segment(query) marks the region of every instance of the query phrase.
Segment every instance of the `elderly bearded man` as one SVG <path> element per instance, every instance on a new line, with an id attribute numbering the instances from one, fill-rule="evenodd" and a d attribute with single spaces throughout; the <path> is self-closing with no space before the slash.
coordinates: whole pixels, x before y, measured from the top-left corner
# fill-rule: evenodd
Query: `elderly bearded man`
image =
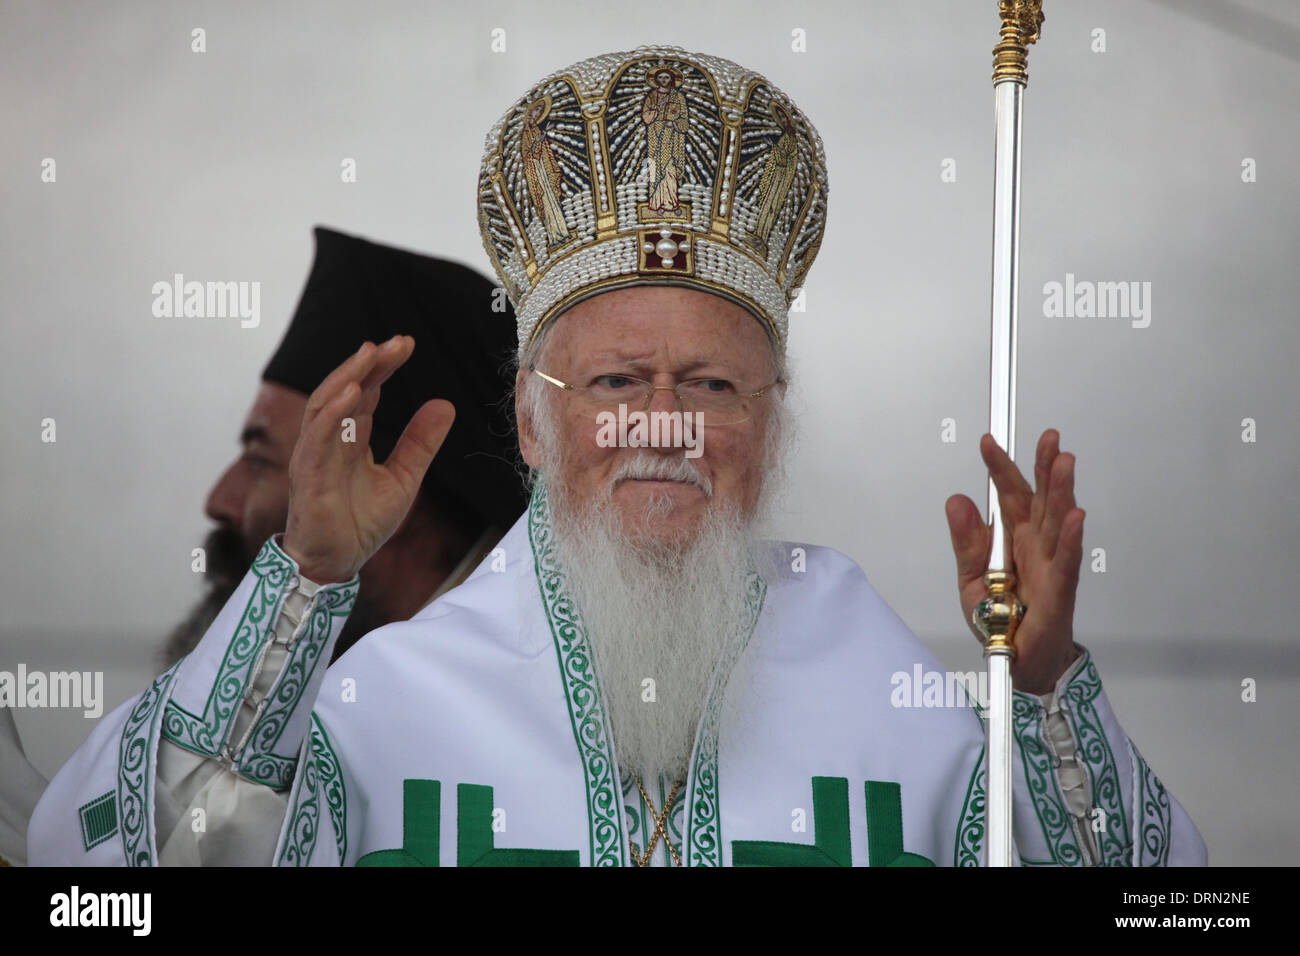
<path id="1" fill-rule="evenodd" d="M 479 221 L 491 261 L 516 306 L 520 342 L 516 406 L 521 452 L 535 473 L 532 503 L 491 560 L 411 620 L 372 632 L 324 674 L 320 668 L 355 598 L 357 570 L 399 524 L 454 414 L 443 400 L 421 407 L 384 465 L 337 438 L 344 418 L 368 428 L 384 382 L 414 350 L 408 337 L 363 347 L 312 393 L 293 460 L 289 523 L 282 539 L 272 538 L 195 652 L 106 720 L 53 783 L 32 824 L 31 857 L 40 862 L 139 864 L 180 860 L 195 837 L 155 819 L 156 787 L 179 795 L 169 767 L 179 747 L 197 740 L 211 757 L 179 796 L 209 810 L 199 858 L 297 865 L 974 865 L 983 859 L 983 731 L 973 707 L 893 708 L 891 674 L 940 667 L 843 554 L 809 545 L 796 569 L 790 544 L 762 544 L 759 537 L 788 429 L 783 405 L 787 309 L 822 241 L 827 183 L 821 141 L 805 116 L 765 79 L 728 61 L 669 48 L 647 48 L 588 60 L 548 77 L 519 99 L 489 134 L 479 189 Z M 1014 526 L 1014 555 L 1027 612 L 1019 631 L 1015 710 L 1017 850 L 1026 865 L 1204 863 L 1202 838 L 1120 729 L 1090 658 L 1071 639 L 1084 514 L 1073 505 L 1072 460 L 1049 430 L 1039 442 L 1034 490 L 988 437 L 980 446 Z M 642 106 L 666 70 L 685 104 L 675 207 L 650 202 L 650 146 Z M 620 404 L 631 410 L 689 413 L 704 455 L 689 460 L 680 448 L 603 447 L 596 422 Z M 566 229 L 549 228 L 528 195 L 520 135 L 536 103 L 561 174 L 556 185 Z M 970 616 L 990 542 L 974 503 L 958 495 L 947 503 L 965 615 Z M 270 645 L 287 647 L 287 661 L 266 696 L 250 693 Z M 795 175 L 764 175 L 770 152 L 783 136 L 794 136 Z"/>

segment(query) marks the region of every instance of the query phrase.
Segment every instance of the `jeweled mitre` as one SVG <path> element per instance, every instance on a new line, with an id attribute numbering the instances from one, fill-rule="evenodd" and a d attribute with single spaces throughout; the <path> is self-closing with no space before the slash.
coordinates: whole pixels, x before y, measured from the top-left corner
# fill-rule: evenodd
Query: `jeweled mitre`
<path id="1" fill-rule="evenodd" d="M 488 134 L 479 181 L 478 216 L 485 249 L 516 310 L 521 351 L 563 310 L 590 296 L 634 285 L 673 283 L 724 296 L 751 311 L 783 349 L 788 312 L 819 249 L 826 219 L 827 179 L 824 151 L 818 132 L 790 99 L 762 76 L 727 60 L 670 47 L 644 47 L 587 59 L 541 80 L 511 106 Z"/>

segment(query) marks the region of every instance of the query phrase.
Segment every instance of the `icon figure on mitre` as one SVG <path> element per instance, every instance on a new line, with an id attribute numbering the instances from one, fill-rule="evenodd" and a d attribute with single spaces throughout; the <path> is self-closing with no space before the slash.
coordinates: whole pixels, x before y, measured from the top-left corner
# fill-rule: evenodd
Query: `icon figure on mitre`
<path id="1" fill-rule="evenodd" d="M 642 119 L 647 128 L 646 133 L 650 197 L 644 207 L 653 213 L 678 216 L 682 213 L 677 191 L 684 178 L 686 158 L 686 132 L 688 124 L 688 109 L 686 99 L 680 88 L 684 79 L 681 72 L 670 67 L 653 67 L 647 74 L 647 83 L 652 87 L 642 103 Z"/>
<path id="2" fill-rule="evenodd" d="M 565 222 L 561 203 L 563 179 L 558 161 L 541 125 L 551 110 L 551 99 L 549 94 L 529 105 L 520 134 L 522 158 L 530 197 L 544 225 L 549 248 L 559 245 L 570 239 L 570 233 Z"/>
<path id="3" fill-rule="evenodd" d="M 749 241 L 752 246 L 765 253 L 767 249 L 768 239 L 779 211 L 793 183 L 799 160 L 794 127 L 789 113 L 774 100 L 770 106 L 771 115 L 782 132 L 767 154 L 760 182 L 757 225 L 749 234 Z"/>

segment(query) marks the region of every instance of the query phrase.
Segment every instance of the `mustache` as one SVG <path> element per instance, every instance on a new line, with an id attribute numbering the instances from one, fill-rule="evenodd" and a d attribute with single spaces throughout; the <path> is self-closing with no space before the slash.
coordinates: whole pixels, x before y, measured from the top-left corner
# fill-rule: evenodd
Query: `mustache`
<path id="1" fill-rule="evenodd" d="M 682 456 L 667 457 L 648 453 L 643 453 L 623 460 L 617 468 L 611 481 L 610 490 L 621 480 L 657 480 L 678 481 L 694 484 L 704 492 L 705 496 L 711 498 L 713 492 L 711 480 L 692 460 Z"/>

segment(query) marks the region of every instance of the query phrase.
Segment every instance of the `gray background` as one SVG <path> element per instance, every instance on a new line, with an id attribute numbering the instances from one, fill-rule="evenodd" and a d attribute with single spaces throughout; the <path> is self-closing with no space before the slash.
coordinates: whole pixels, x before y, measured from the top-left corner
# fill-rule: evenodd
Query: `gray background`
<path id="1" fill-rule="evenodd" d="M 959 490 L 984 503 L 977 439 L 986 425 L 992 142 L 991 47 L 996 39 L 995 2 L 593 4 L 555 1 L 543 4 L 251 3 L 0 4 L 0 530 L 0 667 L 105 669 L 109 710 L 148 683 L 156 643 L 200 592 L 189 558 L 207 528 L 201 501 L 229 459 L 261 369 L 293 309 L 312 256 L 310 228 L 316 222 L 488 268 L 477 237 L 473 189 L 485 130 L 541 75 L 592 54 L 661 41 L 729 57 L 766 74 L 796 100 L 825 138 L 831 184 L 829 226 L 802 313 L 792 316 L 791 347 L 802 436 L 781 531 L 850 553 L 903 618 L 954 668 L 980 666 L 958 611 L 943 500 Z M 1107 573 L 1083 572 L 1076 622 L 1127 730 L 1205 834 L 1213 864 L 1283 864 L 1297 860 L 1297 611 L 1298 345 L 1300 7 L 1290 2 L 1047 1 L 1044 39 L 1031 51 L 1024 131 L 1020 455 L 1028 459 L 1043 428 L 1056 426 L 1078 459 L 1077 498 L 1088 513 L 1084 549 L 1106 548 Z M 173 275 L 262 282 L 262 325 L 242 330 L 237 319 L 154 319 L 150 286 Z M 1152 282 L 1152 321 L 1044 318 L 1042 285 L 1070 273 L 1087 280 Z M 77 711 L 16 711 L 33 762 L 51 775 L 92 727 Z M 340 183 L 342 158 L 357 159 L 358 183 Z M 40 442 L 42 418 L 57 419 L 58 443 Z M 1242 678 L 1259 680 L 1257 703 L 1240 701 Z M 56 158 L 58 183 L 40 182 L 42 158 Z M 192 28 L 207 29 L 207 53 L 190 52 Z M 1241 182 L 1242 158 L 1257 160 L 1258 182 Z M 1258 442 L 1241 442 L 1242 418 L 1258 422 Z M 792 29 L 807 30 L 807 53 L 791 52 Z M 955 419 L 958 442 L 940 441 L 942 419 Z M 506 29 L 507 53 L 490 52 L 495 27 Z M 943 159 L 956 159 L 957 182 L 940 181 Z M 1090 50 L 1097 27 L 1106 30 L 1106 53 Z"/>

